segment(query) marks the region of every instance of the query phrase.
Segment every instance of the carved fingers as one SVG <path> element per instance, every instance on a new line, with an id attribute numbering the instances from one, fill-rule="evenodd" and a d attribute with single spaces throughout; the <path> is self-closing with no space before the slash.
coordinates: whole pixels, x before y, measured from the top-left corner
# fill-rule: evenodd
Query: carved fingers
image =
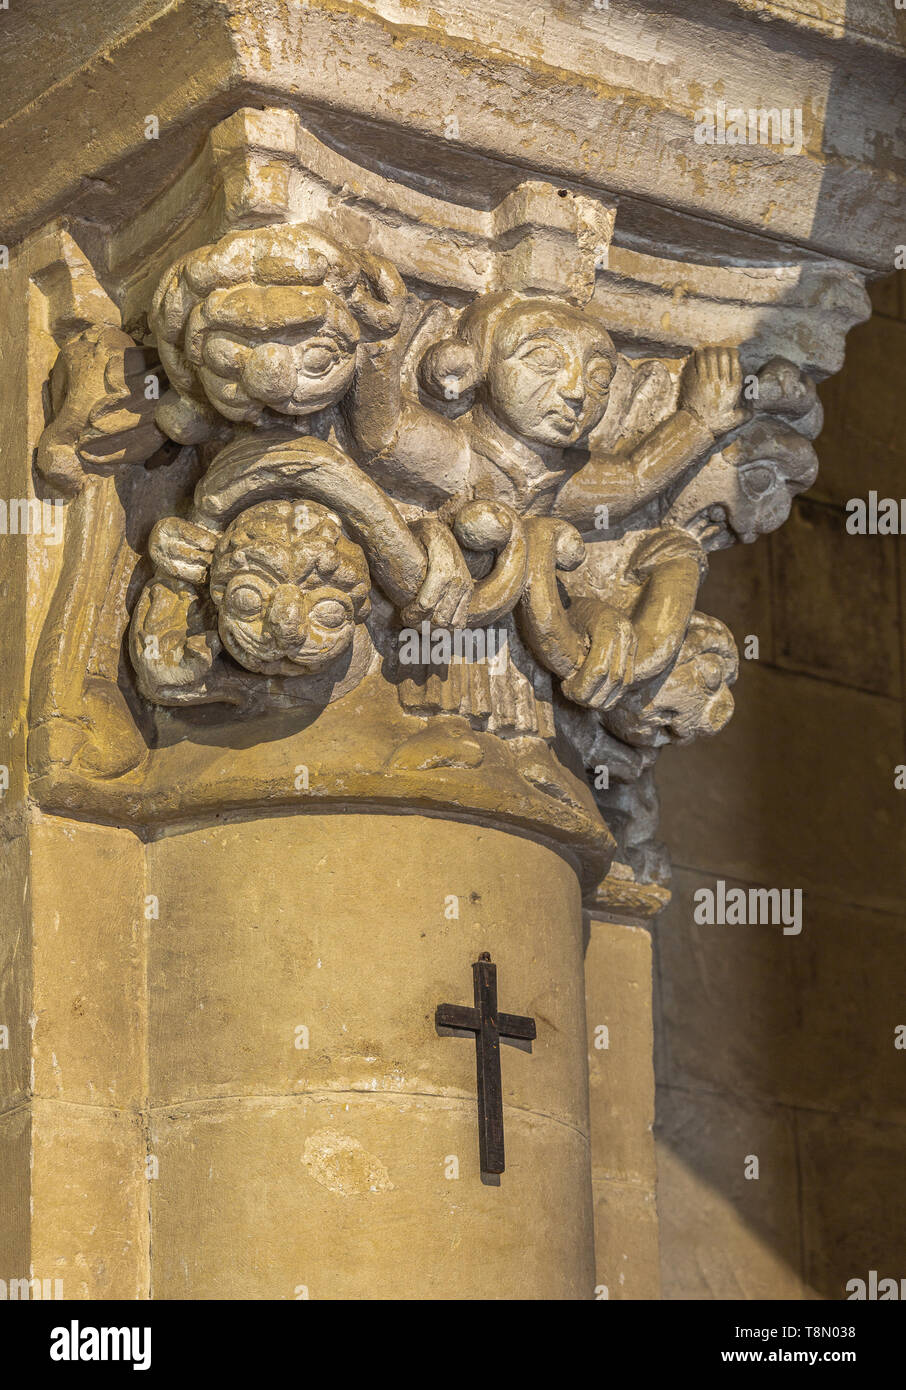
<path id="1" fill-rule="evenodd" d="M 523 596 L 517 611 L 521 632 L 536 658 L 561 678 L 562 693 L 573 703 L 605 711 L 617 706 L 628 691 L 667 668 L 673 661 L 687 631 L 706 557 L 697 540 L 676 528 L 664 528 L 640 540 L 631 564 L 643 587 L 631 615 L 596 597 L 578 597 L 566 607 L 556 572 L 577 567 L 584 555 L 583 541 L 571 525 L 544 518 L 530 518 L 524 523 L 529 545 L 528 573 Z"/>
<path id="2" fill-rule="evenodd" d="M 50 388 L 53 417 L 38 442 L 37 467 L 44 478 L 68 494 L 81 490 L 86 470 L 109 470 L 111 466 L 144 462 L 165 442 L 153 419 L 156 402 L 145 398 L 145 384 L 152 362 L 124 331 L 110 325 L 99 325 L 83 331 L 63 346 L 51 372 Z"/>
<path id="3" fill-rule="evenodd" d="M 598 600 L 580 600 L 569 609 L 572 620 L 584 629 L 589 643 L 588 653 L 576 672 L 562 682 L 563 693 L 575 703 L 603 710 L 610 708 L 633 682 L 637 640 L 631 621 L 616 610 Z"/>
<path id="4" fill-rule="evenodd" d="M 426 517 L 415 521 L 412 529 L 427 551 L 427 574 L 416 596 L 401 612 L 406 623 L 414 625 L 427 620 L 435 627 L 456 627 L 465 624 L 474 582 L 452 531 L 448 527 L 434 518 Z"/>
<path id="5" fill-rule="evenodd" d="M 569 524 L 535 517 L 526 523 L 529 536 L 528 578 L 519 611 L 520 627 L 531 650 L 546 667 L 561 677 L 563 694 L 574 703 L 605 709 L 615 703 L 634 678 L 636 637 L 630 620 L 599 599 L 580 599 L 566 609 L 560 596 L 556 571 L 576 568 L 585 552 L 581 539 Z"/>
<path id="6" fill-rule="evenodd" d="M 741 402 L 743 376 L 737 349 L 709 347 L 694 351 L 683 370 L 680 398 L 680 406 L 692 413 L 715 435 L 725 433 L 743 423 L 751 413 Z"/>
<path id="7" fill-rule="evenodd" d="M 158 571 L 175 579 L 196 585 L 202 584 L 206 581 L 213 552 L 219 537 L 217 533 L 178 517 L 167 517 L 156 523 L 149 538 L 149 554 Z"/>
<path id="8" fill-rule="evenodd" d="M 150 699 L 165 703 L 181 703 L 200 692 L 221 650 L 218 634 L 206 627 L 201 606 L 192 587 L 157 580 L 147 586 L 140 597 L 133 615 L 129 638 L 130 652 L 142 692 Z"/>

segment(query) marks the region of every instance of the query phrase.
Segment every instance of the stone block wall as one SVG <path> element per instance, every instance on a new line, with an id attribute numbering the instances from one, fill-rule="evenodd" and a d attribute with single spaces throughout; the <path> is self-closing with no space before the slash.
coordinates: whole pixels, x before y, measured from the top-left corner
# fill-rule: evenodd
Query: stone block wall
<path id="1" fill-rule="evenodd" d="M 665 752 L 659 772 L 664 835 L 675 863 L 674 900 L 655 928 L 658 1185 L 663 1296 L 672 1299 L 845 1298 L 849 1279 L 906 1276 L 906 1052 L 895 1048 L 895 1028 L 906 1022 L 906 790 L 895 789 L 895 767 L 906 762 L 904 661 L 906 561 L 902 537 L 847 534 L 847 499 L 906 495 L 902 438 L 906 429 L 906 277 L 902 272 L 876 284 L 873 317 L 849 334 L 845 369 L 821 388 L 827 419 L 817 446 L 822 466 L 816 485 L 796 501 L 788 524 L 752 546 L 714 555 L 701 606 L 728 623 L 742 651 L 747 636 L 759 637 L 759 658 L 741 662 L 736 715 L 718 742 Z M 784 935 L 782 926 L 696 926 L 694 893 L 720 879 L 730 886 L 803 889 L 803 931 Z"/>

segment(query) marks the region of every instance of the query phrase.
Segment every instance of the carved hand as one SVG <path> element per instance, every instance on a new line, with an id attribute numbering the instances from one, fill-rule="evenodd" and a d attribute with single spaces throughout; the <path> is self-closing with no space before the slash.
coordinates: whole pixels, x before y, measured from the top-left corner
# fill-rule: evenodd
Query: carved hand
<path id="1" fill-rule="evenodd" d="M 44 479 L 69 494 L 81 491 L 87 471 L 108 472 L 113 466 L 139 463 L 152 456 L 165 440 L 153 420 L 156 403 L 145 398 L 144 387 L 150 363 L 145 351 L 120 329 L 109 325 L 95 325 L 64 343 L 52 370 L 49 383 L 53 417 L 38 442 L 36 464 Z"/>
<path id="2" fill-rule="evenodd" d="M 167 517 L 156 523 L 149 538 L 149 552 L 152 560 L 159 571 L 173 578 L 197 585 L 205 582 L 218 535 L 205 528 L 178 517 Z"/>
<path id="3" fill-rule="evenodd" d="M 186 585 L 154 580 L 142 593 L 136 606 L 130 630 L 130 650 L 141 690 L 149 699 L 173 703 L 177 691 L 190 695 L 201 688 L 221 650 L 221 644 L 218 634 L 205 628 L 203 614 L 193 589 Z"/>
<path id="4" fill-rule="evenodd" d="M 695 351 L 685 365 L 680 395 L 680 407 L 694 414 L 715 436 L 724 433 L 745 422 L 751 412 L 740 403 L 742 372 L 737 351 L 732 349 L 710 347 Z"/>
<path id="5" fill-rule="evenodd" d="M 447 526 L 431 517 L 424 517 L 414 523 L 412 529 L 425 548 L 428 559 L 427 575 L 417 595 L 403 610 L 402 616 L 407 623 L 414 624 L 427 620 L 437 627 L 458 627 L 466 621 L 469 602 L 473 587 L 473 580 L 453 533 Z"/>
<path id="6" fill-rule="evenodd" d="M 216 633 L 206 632 L 185 638 L 180 632 L 164 634 L 160 643 L 160 658 L 155 671 L 156 676 L 162 684 L 177 687 L 195 687 L 200 685 L 211 670 L 215 661 L 221 650 L 221 643 Z"/>
<path id="7" fill-rule="evenodd" d="M 636 636 L 630 620 L 608 605 L 596 600 L 581 600 L 570 609 L 570 617 L 584 628 L 590 644 L 588 653 L 578 670 L 562 682 L 563 694 L 575 703 L 603 710 L 613 705 L 633 682 L 636 651 Z"/>

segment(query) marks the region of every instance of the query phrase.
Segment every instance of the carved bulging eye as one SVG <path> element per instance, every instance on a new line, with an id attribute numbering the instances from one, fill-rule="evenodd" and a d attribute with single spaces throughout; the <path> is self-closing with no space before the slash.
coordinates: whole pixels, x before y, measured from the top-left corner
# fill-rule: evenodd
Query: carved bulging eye
<path id="1" fill-rule="evenodd" d="M 323 599 L 313 606 L 310 616 L 318 625 L 331 629 L 339 628 L 346 622 L 349 615 L 347 610 L 343 603 L 338 600 L 330 599 Z"/>
<path id="2" fill-rule="evenodd" d="M 740 482 L 743 489 L 750 498 L 755 499 L 763 496 L 771 490 L 776 481 L 776 474 L 773 468 L 768 463 L 759 463 L 740 470 Z"/>
<path id="3" fill-rule="evenodd" d="M 721 661 L 717 655 L 704 655 L 699 662 L 699 673 L 702 684 L 709 693 L 713 693 L 720 689 L 723 679 L 723 670 Z"/>
<path id="4" fill-rule="evenodd" d="M 300 363 L 302 371 L 307 375 L 315 377 L 324 375 L 337 365 L 340 359 L 339 351 L 335 345 L 327 343 L 312 343 L 305 348 L 301 355 Z"/>
<path id="5" fill-rule="evenodd" d="M 260 616 L 264 607 L 264 597 L 258 588 L 249 583 L 239 583 L 228 587 L 227 600 L 230 611 L 240 618 L 248 620 Z"/>

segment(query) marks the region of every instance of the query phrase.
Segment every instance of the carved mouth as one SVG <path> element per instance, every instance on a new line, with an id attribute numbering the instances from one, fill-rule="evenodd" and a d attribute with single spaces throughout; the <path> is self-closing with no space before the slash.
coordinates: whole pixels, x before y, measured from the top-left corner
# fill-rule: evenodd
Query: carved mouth
<path id="1" fill-rule="evenodd" d="M 564 432 L 571 431 L 576 427 L 579 417 L 562 410 L 552 410 L 546 413 L 545 418 L 559 430 Z"/>
<path id="2" fill-rule="evenodd" d="M 314 657 L 323 655 L 336 644 L 331 643 L 306 642 L 300 645 L 292 645 L 280 648 L 280 658 L 299 664 L 303 664 Z"/>
<path id="3" fill-rule="evenodd" d="M 300 664 L 305 664 L 315 658 L 325 658 L 331 654 L 337 654 L 349 644 L 350 632 L 345 624 L 342 629 L 338 629 L 320 636 L 308 635 L 304 641 L 281 644 L 280 651 L 281 658 Z"/>

